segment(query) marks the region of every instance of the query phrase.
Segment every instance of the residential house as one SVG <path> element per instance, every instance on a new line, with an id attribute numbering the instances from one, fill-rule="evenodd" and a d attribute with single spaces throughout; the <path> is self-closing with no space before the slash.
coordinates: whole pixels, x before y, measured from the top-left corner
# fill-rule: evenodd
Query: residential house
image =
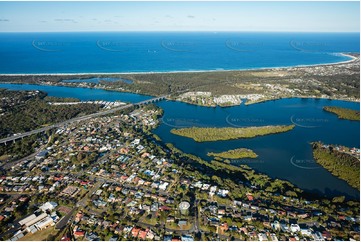
<path id="1" fill-rule="evenodd" d="M 138 235 L 138 239 L 142 240 L 143 242 L 146 238 L 147 234 L 149 230 L 150 229 L 145 229 L 147 230 L 140 230 Z"/>
<path id="2" fill-rule="evenodd" d="M 84 237 L 85 235 L 85 231 L 75 231 L 74 233 L 74 237 L 77 238 Z"/>
<path id="3" fill-rule="evenodd" d="M 301 230 L 299 225 L 297 224 L 291 224 L 290 228 L 291 232 L 295 233 L 300 231 Z"/>
<path id="4" fill-rule="evenodd" d="M 166 220 L 167 223 L 175 222 L 175 217 L 171 216 L 168 216 Z"/>
<path id="5" fill-rule="evenodd" d="M 133 238 L 136 238 L 138 235 L 140 231 L 140 228 L 134 227 L 133 227 L 131 231 L 131 234 Z"/>
<path id="6" fill-rule="evenodd" d="M 181 229 L 185 229 L 185 228 L 188 224 L 187 220 L 180 220 L 178 221 L 178 225 Z"/>

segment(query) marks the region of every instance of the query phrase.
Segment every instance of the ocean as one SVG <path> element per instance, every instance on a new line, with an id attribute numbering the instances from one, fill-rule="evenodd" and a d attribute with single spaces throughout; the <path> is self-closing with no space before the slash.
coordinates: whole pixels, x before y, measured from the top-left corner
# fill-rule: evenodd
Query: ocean
<path id="1" fill-rule="evenodd" d="M 85 32 L 83 33 L 0 33 L 0 55 L 1 59 L 0 74 L 78 73 L 110 73 L 153 72 L 198 71 L 231 70 L 282 67 L 331 63 L 350 60 L 348 56 L 339 55 L 344 52 L 359 52 L 360 41 L 359 33 L 301 33 L 213 32 Z"/>

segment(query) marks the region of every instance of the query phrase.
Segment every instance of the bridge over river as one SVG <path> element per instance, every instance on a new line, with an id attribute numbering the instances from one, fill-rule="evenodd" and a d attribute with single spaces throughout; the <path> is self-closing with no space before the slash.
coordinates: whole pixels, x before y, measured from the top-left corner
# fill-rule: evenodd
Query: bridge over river
<path id="1" fill-rule="evenodd" d="M 5 144 L 12 141 L 14 142 L 19 139 L 35 134 L 44 132 L 49 130 L 67 125 L 74 122 L 82 121 L 86 120 L 100 116 L 106 115 L 125 109 L 135 106 L 145 105 L 146 104 L 153 103 L 164 100 L 170 95 L 163 95 L 165 96 L 156 97 L 142 101 L 137 103 L 129 104 L 111 109 L 109 110 L 99 112 L 75 118 L 61 122 L 41 128 L 27 132 L 0 139 L 0 144 Z"/>

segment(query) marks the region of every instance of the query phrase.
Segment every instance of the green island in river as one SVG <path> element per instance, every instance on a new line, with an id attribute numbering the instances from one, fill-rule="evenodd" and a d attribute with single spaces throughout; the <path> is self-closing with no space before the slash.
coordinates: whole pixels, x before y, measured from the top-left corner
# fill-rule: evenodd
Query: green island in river
<path id="1" fill-rule="evenodd" d="M 244 138 L 253 138 L 253 137 L 284 132 L 291 131 L 294 127 L 294 125 L 279 125 L 277 126 L 259 126 L 239 128 L 227 127 L 218 128 L 214 127 L 210 127 L 206 128 L 202 127 L 195 127 L 176 129 L 172 129 L 171 133 L 182 136 L 186 137 L 191 138 L 198 142 L 216 141 L 223 140 L 228 140 Z"/>
<path id="2" fill-rule="evenodd" d="M 344 108 L 331 106 L 326 106 L 322 109 L 324 110 L 335 114 L 341 119 L 345 119 L 349 120 L 360 121 L 360 114 L 359 110 L 356 110 Z"/>
<path id="3" fill-rule="evenodd" d="M 313 154 L 315 161 L 335 176 L 341 179 L 346 181 L 349 185 L 360 190 L 360 161 L 354 156 L 345 151 L 343 151 L 335 146 L 329 145 L 325 145 L 319 142 L 312 143 Z"/>
<path id="4" fill-rule="evenodd" d="M 219 158 L 229 159 L 233 159 L 252 158 L 257 158 L 258 155 L 251 150 L 249 149 L 243 148 L 239 148 L 237 149 L 230 150 L 223 152 L 217 153 L 211 152 L 207 153 L 208 156 L 221 157 Z"/>

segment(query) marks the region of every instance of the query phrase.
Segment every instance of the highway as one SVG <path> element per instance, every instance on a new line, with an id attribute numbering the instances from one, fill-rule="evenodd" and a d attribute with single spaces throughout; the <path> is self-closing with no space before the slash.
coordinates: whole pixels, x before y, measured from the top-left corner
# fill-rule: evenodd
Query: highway
<path id="1" fill-rule="evenodd" d="M 112 109 L 95 113 L 75 118 L 58 123 L 41 128 L 37 129 L 27 132 L 0 139 L 0 144 L 2 144 L 20 139 L 31 135 L 44 132 L 49 130 L 67 125 L 71 123 L 76 122 L 82 121 L 101 116 L 106 115 L 125 109 L 135 106 L 140 105 L 146 104 L 163 100 L 169 96 L 170 95 L 164 95 L 166 96 L 157 97 L 132 104 L 129 104 Z"/>

